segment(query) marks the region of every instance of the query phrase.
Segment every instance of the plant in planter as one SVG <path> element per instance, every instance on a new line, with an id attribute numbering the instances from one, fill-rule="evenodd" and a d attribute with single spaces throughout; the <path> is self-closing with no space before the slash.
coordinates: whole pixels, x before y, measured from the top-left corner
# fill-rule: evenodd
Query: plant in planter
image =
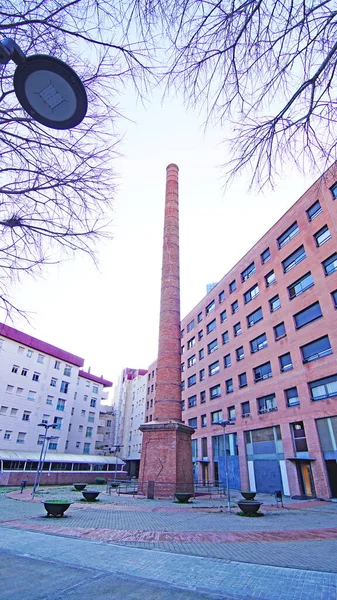
<path id="1" fill-rule="evenodd" d="M 245 500 L 237 502 L 240 509 L 244 514 L 251 515 L 257 513 L 260 508 L 262 504 L 263 503 L 253 500 Z"/>
<path id="2" fill-rule="evenodd" d="M 42 501 L 47 512 L 46 518 L 47 517 L 51 516 L 58 517 L 58 516 L 62 517 L 64 516 L 64 512 L 69 508 L 69 506 L 73 503 L 68 500 L 60 499 L 50 499 L 52 500 L 48 500 Z"/>
<path id="3" fill-rule="evenodd" d="M 96 477 L 95 480 L 96 484 L 100 485 L 104 485 L 106 482 L 104 478 L 102 477 Z"/>
<path id="4" fill-rule="evenodd" d="M 82 491 L 82 494 L 85 500 L 91 502 L 95 501 L 100 493 L 100 491 Z"/>
<path id="5" fill-rule="evenodd" d="M 256 492 L 248 491 L 242 491 L 240 492 L 242 496 L 245 500 L 254 500 L 255 496 L 256 496 Z"/>
<path id="6" fill-rule="evenodd" d="M 84 490 L 87 484 L 83 483 L 75 483 L 73 484 L 76 491 L 80 491 Z"/>

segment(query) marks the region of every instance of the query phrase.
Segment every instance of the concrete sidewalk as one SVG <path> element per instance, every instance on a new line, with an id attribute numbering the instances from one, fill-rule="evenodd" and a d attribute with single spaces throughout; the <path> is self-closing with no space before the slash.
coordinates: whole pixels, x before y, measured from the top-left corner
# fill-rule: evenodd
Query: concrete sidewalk
<path id="1" fill-rule="evenodd" d="M 64 488 L 46 491 L 33 502 L 29 501 L 29 490 L 13 496 L 28 500 L 20 502 L 0 496 L 0 550 L 5 594 L 2 599 L 85 599 L 94 594 L 97 600 L 114 599 L 142 599 L 145 593 L 158 600 L 180 600 L 221 598 L 254 600 L 299 599 L 336 600 L 337 573 L 337 504 L 321 502 L 288 502 L 285 509 L 276 508 L 271 497 L 264 498 L 264 517 L 251 519 L 223 512 L 224 499 L 199 498 L 188 505 L 180 505 L 168 500 L 147 500 L 100 493 L 101 501 L 94 504 L 79 502 L 79 496 Z M 69 508 L 64 519 L 46 519 L 41 500 L 56 495 L 68 493 L 78 501 Z"/>

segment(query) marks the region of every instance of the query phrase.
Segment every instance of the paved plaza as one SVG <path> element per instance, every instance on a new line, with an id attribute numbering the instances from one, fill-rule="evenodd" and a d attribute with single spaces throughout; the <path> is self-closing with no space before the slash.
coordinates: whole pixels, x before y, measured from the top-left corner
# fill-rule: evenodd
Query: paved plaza
<path id="1" fill-rule="evenodd" d="M 284 500 L 284 508 L 277 506 L 273 497 L 259 494 L 264 515 L 260 518 L 245 518 L 238 515 L 239 494 L 233 494 L 233 513 L 227 514 L 225 498 L 201 496 L 184 505 L 168 500 L 153 500 L 125 495 L 108 494 L 103 486 L 97 503 L 85 503 L 80 492 L 74 492 L 70 487 L 42 489 L 32 502 L 30 489 L 0 495 L 0 548 L 3 587 L 2 600 L 79 599 L 85 600 L 94 594 L 97 600 L 114 599 L 138 600 L 146 594 L 157 600 L 196 600 L 217 598 L 274 600 L 278 599 L 337 600 L 337 504 L 333 502 Z M 66 498 L 73 502 L 63 518 L 46 518 L 42 501 L 52 497 Z"/>

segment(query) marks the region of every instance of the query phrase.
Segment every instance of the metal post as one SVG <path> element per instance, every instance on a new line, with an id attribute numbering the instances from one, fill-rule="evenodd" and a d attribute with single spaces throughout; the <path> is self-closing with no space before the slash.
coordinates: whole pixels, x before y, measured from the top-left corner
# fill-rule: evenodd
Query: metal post
<path id="1" fill-rule="evenodd" d="M 45 428 L 42 446 L 37 469 L 35 476 L 34 484 L 32 494 L 33 499 L 37 489 L 38 489 L 41 478 L 44 461 L 46 455 L 47 449 L 47 444 L 46 446 L 47 438 L 47 433 L 49 428 L 56 428 L 56 424 L 40 423 L 37 425 Z"/>
<path id="2" fill-rule="evenodd" d="M 229 478 L 228 469 L 228 461 L 226 445 L 226 426 L 235 424 L 235 421 L 225 420 L 223 421 L 219 421 L 219 424 L 223 427 L 224 433 L 224 462 L 226 479 L 227 499 L 227 512 L 231 514 L 230 492 Z"/>

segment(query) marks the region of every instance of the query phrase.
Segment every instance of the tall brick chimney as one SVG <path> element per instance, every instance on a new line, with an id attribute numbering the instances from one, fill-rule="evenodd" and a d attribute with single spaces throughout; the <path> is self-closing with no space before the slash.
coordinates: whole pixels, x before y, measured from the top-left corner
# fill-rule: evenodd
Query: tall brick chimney
<path id="1" fill-rule="evenodd" d="M 194 430 L 183 424 L 181 406 L 181 359 L 180 304 L 179 255 L 179 222 L 178 167 L 174 164 L 169 164 L 166 171 L 166 187 L 161 292 L 159 337 L 154 413 L 154 420 L 140 427 L 143 437 L 138 488 L 150 497 L 156 496 L 165 497 L 173 496 L 176 491 L 193 491 L 193 476 L 191 442 L 191 436 Z"/>

